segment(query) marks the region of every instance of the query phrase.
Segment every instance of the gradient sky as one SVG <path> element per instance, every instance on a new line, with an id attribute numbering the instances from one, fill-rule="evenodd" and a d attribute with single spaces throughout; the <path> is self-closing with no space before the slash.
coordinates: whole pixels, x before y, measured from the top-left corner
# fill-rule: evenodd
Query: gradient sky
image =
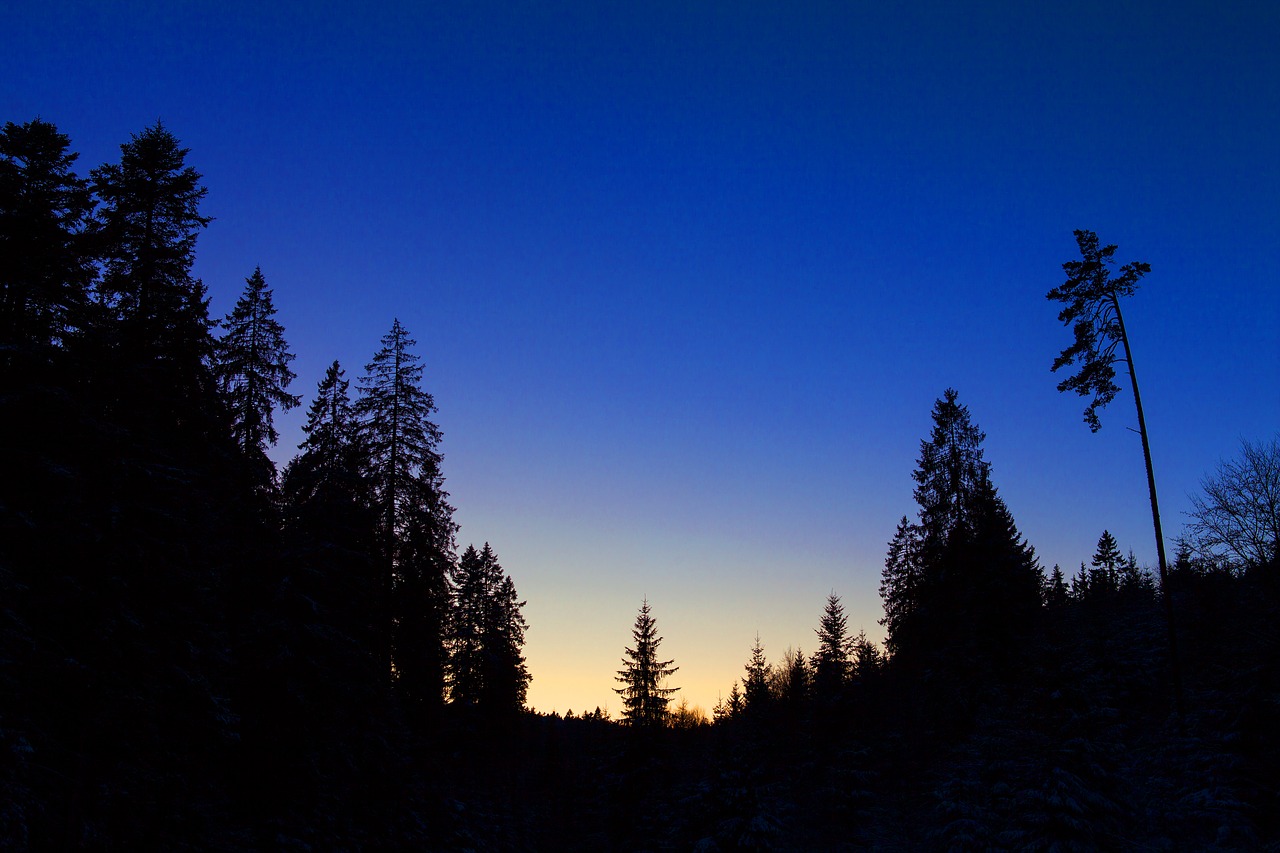
<path id="1" fill-rule="evenodd" d="M 620 709 L 613 678 L 642 597 L 648 596 L 683 696 L 708 710 L 741 674 L 757 632 L 771 660 L 793 645 L 811 653 L 825 595 L 841 594 L 854 628 L 880 639 L 879 573 L 897 519 L 914 511 L 910 480 L 934 400 L 952 385 L 984 431 L 995 483 L 1045 566 L 1078 567 L 1105 528 L 1149 565 L 1155 551 L 1132 397 L 1126 392 L 1106 410 L 1097 436 L 1082 423 L 1083 399 L 1058 393 L 1048 365 L 1070 338 L 1044 294 L 1062 281 L 1061 264 L 1077 256 L 1072 229 L 1085 228 L 1153 270 L 1126 306 L 1170 540 L 1182 529 L 1190 495 L 1221 459 L 1280 429 L 1280 4 L 1186 3 L 564 3 L 537 3 L 10 3 L 0 10 L 0 121 L 50 120 L 71 137 L 83 171 L 118 157 L 120 142 L 159 119 L 182 140 L 209 190 L 197 268 L 221 317 L 260 264 L 297 357 L 295 391 L 310 399 L 327 363 L 338 357 L 354 381 L 396 316 L 416 336 L 444 434 L 445 472 L 465 543 L 490 541 L 527 603 L 530 703 L 541 710 Z M 294 454 L 304 408 L 284 417 L 279 462 Z"/>

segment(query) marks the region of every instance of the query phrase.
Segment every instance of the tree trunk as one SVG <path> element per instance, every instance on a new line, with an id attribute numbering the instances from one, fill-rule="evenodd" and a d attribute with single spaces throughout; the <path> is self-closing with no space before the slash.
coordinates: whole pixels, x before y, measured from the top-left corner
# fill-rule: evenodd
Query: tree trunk
<path id="1" fill-rule="evenodd" d="M 1161 591 L 1166 617 L 1175 705 L 1179 718 L 1185 714 L 1181 668 L 1171 594 L 1168 584 L 1168 571 L 1152 461 L 1146 424 L 1132 355 L 1118 299 L 1113 293 L 1112 304 L 1116 313 L 1135 402 L 1146 470 L 1156 543 Z"/>

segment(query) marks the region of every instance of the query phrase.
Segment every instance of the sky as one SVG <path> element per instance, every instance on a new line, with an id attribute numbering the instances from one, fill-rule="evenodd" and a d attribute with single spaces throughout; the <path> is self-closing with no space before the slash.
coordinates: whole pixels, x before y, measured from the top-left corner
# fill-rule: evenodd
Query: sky
<path id="1" fill-rule="evenodd" d="M 294 353 L 301 408 L 280 417 L 279 464 L 294 455 L 307 402 L 335 357 L 354 383 L 396 317 L 413 333 L 438 410 L 445 474 L 464 544 L 489 541 L 526 602 L 529 703 L 541 711 L 621 710 L 613 681 L 642 599 L 648 598 L 682 697 L 708 711 L 740 677 L 757 635 L 772 661 L 792 646 L 811 654 L 826 595 L 840 594 L 853 629 L 882 639 L 879 576 L 898 519 L 915 513 L 911 477 L 936 399 L 952 386 L 983 431 L 994 483 L 1045 567 L 1078 568 L 1106 528 L 1145 565 L 1156 563 L 1146 479 L 1128 382 L 1093 435 L 1081 419 L 1085 399 L 1058 393 L 1049 365 L 1071 337 L 1044 294 L 1064 280 L 1060 264 L 1078 256 L 1072 230 L 1088 229 L 1153 270 L 1124 308 L 1149 427 L 1166 537 L 1177 537 L 1201 480 L 1248 441 L 1280 431 L 1280 6 L 1273 3 L 826 3 L 702 2 L 68 3 L 52 0 L 0 8 L 0 121 L 50 120 L 71 137 L 82 172 L 118 158 L 120 143 L 159 120 L 182 141 L 208 189 L 196 267 L 219 318 L 229 312 L 250 273 L 261 265 Z"/>

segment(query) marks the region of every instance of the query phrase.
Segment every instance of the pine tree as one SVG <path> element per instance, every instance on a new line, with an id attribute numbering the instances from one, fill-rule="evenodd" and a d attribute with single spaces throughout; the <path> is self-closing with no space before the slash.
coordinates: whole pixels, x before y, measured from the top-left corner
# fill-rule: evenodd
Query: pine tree
<path id="1" fill-rule="evenodd" d="M 847 630 L 847 618 L 839 596 L 832 592 L 828 595 L 817 631 L 819 645 L 814 657 L 814 691 L 822 701 L 834 701 L 841 696 L 850 675 L 850 640 Z"/>
<path id="2" fill-rule="evenodd" d="M 671 666 L 674 661 L 659 661 L 657 651 L 662 639 L 656 632 L 656 625 L 646 598 L 642 603 L 633 628 L 634 647 L 625 647 L 623 661 L 624 668 L 617 672 L 616 680 L 624 685 L 613 690 L 623 698 L 623 723 L 637 728 L 650 729 L 665 726 L 667 722 L 669 697 L 680 688 L 665 687 L 666 680 L 680 668 Z"/>
<path id="3" fill-rule="evenodd" d="M 85 235 L 93 204 L 86 181 L 71 170 L 78 155 L 70 151 L 70 139 L 51 124 L 37 118 L 20 126 L 9 121 L 0 132 L 0 354 L 0 366 L 12 365 L 18 352 L 36 349 L 47 352 L 50 347 L 63 343 L 69 334 L 83 323 L 88 289 L 93 276 L 93 260 Z"/>
<path id="4" fill-rule="evenodd" d="M 1120 267 L 1120 276 L 1112 277 L 1111 269 L 1114 265 L 1115 245 L 1101 246 L 1095 232 L 1077 229 L 1074 234 L 1082 260 L 1066 262 L 1061 266 L 1068 280 L 1047 292 L 1046 298 L 1065 304 L 1057 319 L 1073 329 L 1074 341 L 1063 349 L 1050 368 L 1054 372 L 1074 364 L 1079 366 L 1076 373 L 1058 384 L 1059 392 L 1071 391 L 1092 399 L 1084 411 L 1084 419 L 1094 433 L 1102 427 L 1096 411 L 1111 402 L 1120 390 L 1115 381 L 1115 365 L 1122 361 L 1126 365 L 1133 394 L 1146 471 L 1169 648 L 1175 707 L 1180 715 L 1183 709 L 1182 675 L 1172 600 L 1167 588 L 1168 571 L 1150 443 L 1131 345 L 1121 310 L 1120 299 L 1134 294 L 1140 281 L 1152 269 L 1146 262 L 1132 262 Z"/>
<path id="5" fill-rule="evenodd" d="M 298 405 L 300 398 L 286 390 L 296 376 L 288 365 L 294 358 L 285 340 L 283 327 L 276 319 L 271 292 L 259 267 L 247 278 L 244 291 L 222 324 L 226 332 L 217 345 L 215 372 L 232 418 L 232 433 L 236 443 L 247 456 L 274 473 L 266 452 L 279 438 L 272 419 L 276 406 L 287 411 Z"/>

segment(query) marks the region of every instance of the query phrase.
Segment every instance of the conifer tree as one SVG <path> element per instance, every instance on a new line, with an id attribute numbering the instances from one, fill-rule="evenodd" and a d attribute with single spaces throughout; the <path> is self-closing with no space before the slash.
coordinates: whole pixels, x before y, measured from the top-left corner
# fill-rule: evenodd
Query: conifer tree
<path id="1" fill-rule="evenodd" d="M 70 139 L 50 123 L 38 119 L 19 125 L 9 121 L 0 132 L 0 354 L 0 366 L 11 364 L 18 351 L 45 349 L 63 342 L 69 333 L 83 323 L 88 289 L 93 276 L 93 257 L 85 237 L 93 202 L 86 181 L 71 171 L 78 155 L 70 151 Z"/>
<path id="2" fill-rule="evenodd" d="M 975 513 L 978 509 L 984 488 L 989 483 L 990 465 L 983 457 L 982 445 L 986 435 L 971 421 L 968 408 L 958 403 L 958 393 L 949 387 L 941 399 L 936 401 L 932 413 L 933 425 L 930 437 L 922 442 L 917 467 L 912 476 L 916 484 L 914 497 L 918 506 L 925 547 L 933 556 L 944 548 L 949 538 L 973 527 Z"/>
<path id="3" fill-rule="evenodd" d="M 788 647 L 784 652 L 781 664 L 775 671 L 776 685 L 774 691 L 785 704 L 793 708 L 800 706 L 808 700 L 810 696 L 813 677 L 810 664 L 801 649 Z"/>
<path id="4" fill-rule="evenodd" d="M 746 674 L 743 680 L 745 709 L 749 714 L 760 714 L 771 705 L 772 698 L 770 688 L 772 669 L 765 655 L 758 633 L 751 651 L 751 657 L 746 666 Z"/>
<path id="5" fill-rule="evenodd" d="M 323 496 L 344 495 L 351 504 L 362 503 L 360 437 L 355 411 L 349 395 L 349 384 L 339 363 L 336 359 L 327 369 L 309 409 L 306 423 L 303 427 L 305 438 L 299 446 L 300 454 L 287 466 L 284 479 L 287 495 L 293 505 L 311 502 Z"/>
<path id="6" fill-rule="evenodd" d="M 847 618 L 839 596 L 832 592 L 828 595 L 817 631 L 819 645 L 814 657 L 814 691 L 822 701 L 832 701 L 839 698 L 850 675 L 850 655 L 851 645 L 847 630 Z"/>
<path id="7" fill-rule="evenodd" d="M 286 526 L 295 552 L 310 574 L 323 576 L 322 586 L 332 591 L 331 607 L 346 614 L 340 621 L 367 653 L 375 652 L 376 625 L 386 617 L 377 610 L 379 584 L 374 571 L 373 552 L 377 546 L 376 519 L 361 472 L 360 438 L 347 382 L 340 364 L 335 360 L 326 371 L 310 407 L 299 454 L 286 466 L 282 479 Z"/>
<path id="8" fill-rule="evenodd" d="M 1168 569 L 1150 444 L 1131 345 L 1121 310 L 1120 299 L 1135 294 L 1139 281 L 1152 269 L 1146 262 L 1131 262 L 1121 267 L 1117 277 L 1111 275 L 1117 245 L 1101 246 L 1095 232 L 1077 229 L 1074 234 L 1081 256 L 1080 260 L 1066 262 L 1061 266 L 1068 280 L 1047 292 L 1046 298 L 1064 304 L 1057 318 L 1073 329 L 1074 341 L 1053 361 L 1052 372 L 1076 364 L 1077 372 L 1057 385 L 1059 392 L 1071 391 L 1092 399 L 1084 411 L 1084 419 L 1094 433 L 1102 427 L 1096 411 L 1111 402 L 1118 393 L 1115 365 L 1122 361 L 1126 365 L 1133 394 L 1146 471 L 1169 648 L 1175 707 L 1180 714 L 1183 708 L 1182 679 L 1172 601 L 1167 589 Z"/>
<path id="9" fill-rule="evenodd" d="M 523 605 L 518 599 L 512 579 L 505 574 L 489 544 L 485 543 L 479 552 L 470 544 L 460 558 L 453 574 L 453 591 L 449 619 L 449 692 L 452 703 L 479 707 L 491 714 L 503 714 L 522 709 L 530 678 L 522 652 L 526 622 L 520 611 Z"/>
<path id="10" fill-rule="evenodd" d="M 884 664 L 884 657 L 877 645 L 868 638 L 864 630 L 860 630 L 858 634 L 853 637 L 851 645 L 852 651 L 852 669 L 857 679 L 863 682 L 875 677 L 880 671 Z"/>
<path id="11" fill-rule="evenodd" d="M 120 329 L 126 351 L 132 354 L 133 366 L 144 374 L 153 373 L 145 368 L 158 364 L 164 375 L 152 377 L 155 385 L 166 386 L 171 394 L 195 387 L 207 394 L 207 363 L 213 349 L 204 284 L 191 275 L 197 235 L 212 219 L 199 213 L 199 206 L 207 191 L 200 183 L 200 174 L 184 161 L 190 149 L 180 148 L 177 138 L 158 122 L 121 146 L 121 162 L 102 166 L 92 171 L 93 187 L 101 203 L 98 234 L 106 257 L 98 287 L 99 306 L 122 323 Z"/>
<path id="12" fill-rule="evenodd" d="M 276 319 L 272 295 L 259 266 L 246 280 L 245 289 L 232 310 L 221 323 L 226 332 L 217 345 L 215 371 L 232 418 L 232 433 L 236 443 L 247 457 L 271 470 L 271 463 L 265 452 L 279 439 L 272 420 L 275 407 L 288 411 L 299 404 L 299 397 L 286 391 L 295 376 L 288 364 L 294 359 L 285 340 L 283 327 Z"/>
<path id="13" fill-rule="evenodd" d="M 415 342 L 396 319 L 360 381 L 360 397 L 355 408 L 359 421 L 366 477 L 379 518 L 380 555 L 383 566 L 381 586 L 388 630 L 387 662 L 401 690 L 424 712 L 443 702 L 445 663 L 443 640 L 448 603 L 448 574 L 453 566 L 456 529 L 441 470 L 440 431 L 431 418 L 436 409 L 432 396 L 421 387 L 422 368 L 419 357 L 411 351 Z"/>
<path id="14" fill-rule="evenodd" d="M 485 601 L 490 583 L 486 562 L 472 544 L 468 545 L 461 555 L 452 574 L 452 603 L 449 616 L 449 659 L 448 684 L 450 701 L 457 705 L 475 705 L 480 699 L 482 673 L 482 636 Z"/>
<path id="15" fill-rule="evenodd" d="M 934 404 L 931 436 L 922 442 L 919 462 L 913 474 L 919 521 L 914 524 L 903 518 L 891 543 L 880 589 L 886 605 L 887 645 L 897 659 L 906 650 L 931 656 L 990 656 L 1012 648 L 1011 637 L 1024 629 L 1039 607 L 1043 579 L 1032 549 L 1023 540 L 1009 512 L 993 486 L 981 446 L 985 437 L 951 388 Z"/>
<path id="16" fill-rule="evenodd" d="M 679 689 L 666 687 L 666 680 L 680 668 L 671 666 L 672 660 L 662 661 L 658 659 L 658 648 L 662 640 L 656 630 L 656 622 L 651 614 L 649 603 L 644 598 L 633 628 L 634 647 L 626 647 L 622 661 L 624 668 L 618 671 L 615 679 L 624 685 L 613 690 L 623 698 L 623 723 L 636 728 L 647 729 L 660 728 L 667 724 L 669 713 L 667 708 L 671 695 Z"/>
<path id="17" fill-rule="evenodd" d="M 481 699 L 483 707 L 492 714 L 511 714 L 524 708 L 531 677 L 522 650 L 528 625 L 521 611 L 525 603 L 518 597 L 513 579 L 503 573 L 494 558 L 499 580 L 488 599 L 482 636 L 485 651 L 486 675 Z"/>
<path id="18" fill-rule="evenodd" d="M 396 319 L 359 383 L 360 396 L 355 408 L 361 424 L 368 475 L 380 511 L 386 552 L 393 553 L 397 536 L 403 532 L 407 512 L 420 489 L 417 480 L 430 488 L 431 481 L 439 475 L 441 456 L 437 449 L 442 436 L 438 427 L 431 419 L 436 410 L 433 396 L 421 387 L 423 369 L 418 356 L 411 351 L 416 342 Z"/>
<path id="19" fill-rule="evenodd" d="M 1090 561 L 1091 568 L 1089 586 L 1092 592 L 1113 592 L 1119 589 L 1123 558 L 1114 537 L 1105 529 L 1098 541 L 1096 550 Z"/>
<path id="20" fill-rule="evenodd" d="M 1069 592 L 1064 575 L 1059 564 L 1054 564 L 1045 595 L 1046 604 L 1051 607 L 1058 607 L 1066 603 L 1069 599 Z"/>
<path id="21" fill-rule="evenodd" d="M 885 615 L 879 622 L 887 628 L 886 646 L 890 654 L 896 654 L 914 627 L 925 583 L 921 528 L 903 515 L 889 544 L 879 590 Z"/>
<path id="22" fill-rule="evenodd" d="M 725 703 L 726 716 L 731 719 L 742 716 L 745 706 L 745 701 L 739 686 L 739 682 L 735 680 L 732 685 L 729 695 Z"/>

